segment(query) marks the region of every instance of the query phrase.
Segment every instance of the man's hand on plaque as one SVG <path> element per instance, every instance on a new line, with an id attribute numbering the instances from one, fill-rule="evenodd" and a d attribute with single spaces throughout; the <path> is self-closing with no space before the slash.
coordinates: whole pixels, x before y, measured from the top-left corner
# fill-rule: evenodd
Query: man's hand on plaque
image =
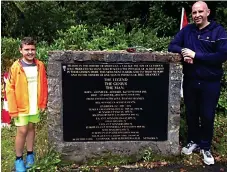
<path id="1" fill-rule="evenodd" d="M 193 64 L 193 59 L 189 57 L 184 57 L 184 60 L 186 63 Z"/>
<path id="2" fill-rule="evenodd" d="M 195 56 L 195 52 L 190 49 L 186 48 L 184 48 L 181 50 L 181 54 L 182 54 L 184 58 L 187 57 L 189 57 L 193 59 Z"/>

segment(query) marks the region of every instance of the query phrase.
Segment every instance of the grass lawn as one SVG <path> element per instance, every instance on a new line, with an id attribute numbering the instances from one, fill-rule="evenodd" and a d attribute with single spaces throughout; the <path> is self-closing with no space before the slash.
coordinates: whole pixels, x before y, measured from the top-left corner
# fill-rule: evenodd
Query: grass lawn
<path id="1" fill-rule="evenodd" d="M 140 162 L 132 162 L 129 157 L 109 155 L 90 160 L 88 163 L 82 166 L 79 166 L 75 164 L 66 164 L 62 162 L 58 153 L 54 152 L 48 144 L 47 137 L 47 131 L 46 114 L 43 114 L 42 121 L 37 125 L 35 146 L 36 158 L 37 159 L 36 164 L 33 169 L 28 171 L 41 171 L 45 172 L 66 171 L 72 171 L 68 169 L 76 168 L 80 168 L 80 171 L 88 171 L 95 166 L 103 167 L 104 166 L 117 166 L 133 164 L 135 166 L 151 168 L 158 166 L 164 166 L 170 164 L 183 164 L 187 166 L 199 166 L 203 165 L 201 157 L 197 152 L 189 156 L 174 156 L 166 157 L 158 155 L 153 154 L 151 150 L 147 149 L 144 153 L 142 158 Z M 217 116 L 215 122 L 215 131 L 214 135 L 212 151 L 215 158 L 216 162 L 227 162 L 227 116 Z M 15 159 L 14 142 L 16 131 L 16 127 L 11 125 L 11 129 L 3 128 L 1 131 L 2 135 L 1 136 L 1 151 L 2 149 L 1 156 L 2 160 L 1 165 L 2 172 L 8 172 L 12 171 Z M 23 153 L 26 155 L 26 152 Z"/>

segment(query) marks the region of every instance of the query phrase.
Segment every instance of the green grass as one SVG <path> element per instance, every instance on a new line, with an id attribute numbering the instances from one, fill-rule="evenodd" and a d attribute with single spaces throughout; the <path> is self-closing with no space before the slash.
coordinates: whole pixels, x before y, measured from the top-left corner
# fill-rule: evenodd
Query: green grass
<path id="1" fill-rule="evenodd" d="M 12 171 L 13 163 L 14 165 L 15 156 L 14 145 L 14 141 L 16 133 L 16 127 L 14 126 L 13 125 L 10 129 L 6 128 L 2 128 L 1 133 L 1 167 L 3 172 L 7 172 Z"/>
<path id="2" fill-rule="evenodd" d="M 29 170 L 30 171 L 34 171 L 38 169 L 40 169 L 40 171 L 48 171 L 53 172 L 56 167 L 56 164 L 60 162 L 59 155 L 51 149 L 48 143 L 47 126 L 46 120 L 47 116 L 45 112 L 41 117 L 41 121 L 36 127 L 36 135 L 35 144 L 36 160 L 37 162 L 33 169 Z M 16 127 L 12 124 L 11 128 L 10 129 L 6 128 L 2 128 L 1 133 L 2 133 L 1 138 L 1 150 L 2 150 L 1 154 L 2 160 L 1 164 L 2 170 L 3 172 L 7 172 L 11 171 L 14 167 L 15 153 L 14 143 L 16 134 Z M 26 149 L 24 149 L 24 155 L 26 155 Z"/>
<path id="3" fill-rule="evenodd" d="M 126 156 L 121 156 L 113 155 L 109 153 L 104 156 L 90 159 L 87 163 L 79 167 L 81 171 L 88 171 L 95 166 L 117 166 L 131 164 L 141 164 L 137 166 L 145 167 L 149 164 L 151 166 L 155 166 L 155 164 L 173 164 L 178 163 L 191 166 L 202 165 L 201 156 L 196 153 L 189 156 L 164 156 L 153 154 L 152 149 L 148 149 L 141 153 L 142 157 L 140 161 L 135 163 L 134 160 Z M 47 136 L 47 125 L 46 121 L 47 115 L 43 113 L 42 117 L 42 121 L 36 127 L 36 138 L 35 143 L 36 161 L 36 165 L 29 172 L 41 171 L 46 172 L 64 171 L 68 171 L 73 168 L 78 167 L 77 165 L 70 163 L 66 163 L 62 161 L 59 154 L 52 150 L 48 143 Z M 218 161 L 227 163 L 227 117 L 222 115 L 217 116 L 215 122 L 215 129 L 213 142 L 212 151 L 217 162 Z M 2 129 L 1 141 L 2 145 L 1 152 L 2 161 L 1 164 L 3 172 L 10 172 L 13 168 L 15 157 L 14 145 L 14 141 L 16 133 L 16 127 L 12 125 L 10 129 L 6 128 Z M 182 117 L 182 126 L 185 122 Z M 184 134 L 184 129 L 180 134 Z M 26 152 L 23 153 L 26 154 Z"/>

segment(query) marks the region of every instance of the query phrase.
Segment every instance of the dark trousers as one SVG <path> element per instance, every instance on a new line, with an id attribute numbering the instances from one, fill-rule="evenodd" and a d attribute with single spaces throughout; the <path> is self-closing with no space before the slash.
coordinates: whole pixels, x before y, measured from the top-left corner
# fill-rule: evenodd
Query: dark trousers
<path id="1" fill-rule="evenodd" d="M 210 150 L 213 135 L 214 121 L 215 115 L 215 111 L 218 101 L 220 94 L 220 89 L 221 85 L 220 82 L 212 82 L 204 81 L 192 80 L 185 78 L 183 82 L 183 89 L 184 101 L 186 109 L 186 116 L 188 128 L 188 142 L 193 141 L 198 144 L 199 144 L 201 149 Z"/>

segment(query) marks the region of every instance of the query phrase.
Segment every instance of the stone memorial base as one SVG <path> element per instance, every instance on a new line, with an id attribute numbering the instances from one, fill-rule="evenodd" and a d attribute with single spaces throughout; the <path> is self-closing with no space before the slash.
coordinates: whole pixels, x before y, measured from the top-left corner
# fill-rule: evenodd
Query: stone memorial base
<path id="1" fill-rule="evenodd" d="M 48 70 L 47 68 L 49 86 L 48 91 L 48 125 L 49 141 L 56 151 L 60 152 L 64 159 L 76 162 L 84 162 L 90 158 L 104 155 L 107 153 L 129 156 L 139 158 L 139 154 L 144 150 L 149 148 L 156 153 L 166 155 L 175 155 L 179 154 L 180 105 L 181 73 L 180 57 L 176 54 L 155 52 L 149 53 L 130 53 L 123 51 L 115 51 L 111 52 L 103 51 L 54 51 L 49 53 Z M 109 93 L 112 90 L 121 90 L 121 94 L 125 90 L 131 90 L 133 86 L 132 80 L 139 79 L 140 76 L 144 81 L 152 79 L 150 84 L 157 84 L 153 94 L 139 94 L 138 100 L 132 97 L 135 105 L 143 98 L 141 106 L 149 101 L 155 101 L 157 98 L 157 104 L 150 108 L 159 108 L 161 113 L 159 116 L 157 109 L 153 112 L 149 110 L 149 105 L 144 107 L 138 112 L 134 112 L 135 108 L 127 114 L 135 117 L 126 119 L 133 119 L 127 120 L 119 125 L 113 121 L 101 120 L 105 118 L 95 118 L 98 113 L 100 117 L 108 115 L 98 109 L 102 106 L 94 104 L 107 104 L 108 95 L 106 100 L 102 99 L 103 94 L 96 95 L 92 94 L 95 89 L 104 90 Z M 162 71 L 163 65 L 168 65 L 168 70 L 166 90 L 161 97 L 156 97 L 149 99 L 148 95 L 151 96 L 163 91 L 161 85 L 159 88 L 159 82 L 155 83 L 167 71 Z M 107 126 L 113 126 L 116 128 L 122 126 L 126 127 L 129 133 L 137 133 L 133 138 L 120 136 L 118 137 L 106 131 L 112 131 Z M 94 85 L 97 84 L 93 79 L 89 85 L 86 77 L 90 77 L 94 79 L 98 77 L 104 85 L 92 90 Z M 166 137 L 160 133 L 163 127 L 159 128 L 163 118 L 166 130 Z M 115 68 L 103 68 L 110 63 L 116 64 L 118 72 L 114 73 Z M 149 121 L 140 122 L 145 116 L 150 115 L 151 126 L 149 126 Z M 85 68 L 88 64 L 97 64 L 97 68 L 93 69 L 89 68 Z M 134 108 L 134 104 L 122 104 L 124 113 L 125 113 L 125 106 Z M 126 81 L 128 82 L 111 82 L 117 79 Z M 126 75 L 126 71 L 136 74 L 134 75 Z M 143 133 L 149 127 L 153 129 L 150 134 L 148 129 Z M 114 87 L 110 84 L 117 84 L 119 87 Z M 100 136 L 101 130 L 106 136 Z M 84 85 L 83 79 L 86 79 L 86 85 Z M 83 89 L 84 86 L 84 92 L 77 89 Z M 73 95 L 70 98 L 70 90 Z M 162 102 L 162 98 L 164 103 L 158 103 L 158 101 Z M 167 110 L 161 112 L 162 108 Z M 97 97 L 92 99 L 92 95 Z M 105 125 L 105 129 L 100 125 Z M 138 125 L 143 127 L 138 129 Z M 144 68 L 138 68 L 144 65 Z M 75 65 L 81 64 L 80 67 Z M 141 86 L 144 90 L 146 87 Z M 120 112 L 117 117 L 121 116 Z M 151 68 L 157 66 L 157 63 L 159 67 Z M 165 105 L 165 97 L 167 101 Z M 145 111 L 149 111 L 148 115 Z M 118 110 L 113 111 L 118 113 Z"/>

